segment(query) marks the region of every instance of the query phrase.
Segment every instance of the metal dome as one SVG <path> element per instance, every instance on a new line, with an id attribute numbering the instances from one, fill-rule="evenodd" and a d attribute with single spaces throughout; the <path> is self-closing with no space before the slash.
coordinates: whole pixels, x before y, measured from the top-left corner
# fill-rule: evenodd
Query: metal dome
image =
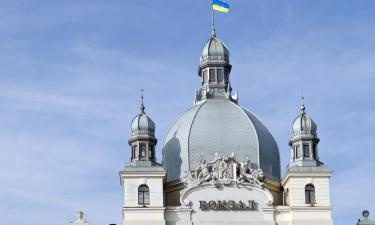
<path id="1" fill-rule="evenodd" d="M 135 117 L 134 118 L 132 121 L 131 126 L 132 135 L 147 134 L 148 134 L 153 136 L 155 131 L 155 124 L 150 117 L 148 117 L 145 113 L 141 113 Z"/>
<path id="2" fill-rule="evenodd" d="M 207 61 L 224 61 L 229 62 L 229 52 L 228 48 L 225 43 L 220 40 L 215 36 L 212 36 L 206 43 L 203 48 L 201 58 L 201 63 Z"/>
<path id="3" fill-rule="evenodd" d="M 293 122 L 292 129 L 292 136 L 294 136 L 302 134 L 311 134 L 315 136 L 317 135 L 317 126 L 315 122 L 306 114 L 303 100 L 302 98 L 301 112 Z"/>
<path id="4" fill-rule="evenodd" d="M 183 177 L 186 171 L 195 169 L 198 165 L 200 159 L 211 159 L 215 153 L 227 157 L 234 153 L 237 159 L 241 161 L 250 160 L 253 168 L 260 167 L 268 178 L 280 179 L 280 159 L 278 147 L 272 135 L 258 118 L 254 114 L 234 103 L 228 99 L 209 99 L 200 104 L 196 105 L 192 107 L 180 116 L 170 129 L 166 137 L 163 149 L 163 166 L 168 172 L 167 181 L 172 181 Z"/>

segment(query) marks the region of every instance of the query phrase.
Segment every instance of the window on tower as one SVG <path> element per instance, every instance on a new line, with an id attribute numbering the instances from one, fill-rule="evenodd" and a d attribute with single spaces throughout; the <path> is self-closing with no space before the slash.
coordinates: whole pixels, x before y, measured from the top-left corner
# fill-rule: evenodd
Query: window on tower
<path id="1" fill-rule="evenodd" d="M 204 70 L 203 73 L 203 83 L 207 83 L 208 77 L 207 70 Z"/>
<path id="2" fill-rule="evenodd" d="M 317 145 L 315 144 L 313 144 L 313 156 L 316 160 L 317 158 L 317 150 L 316 152 L 317 148 L 316 150 Z"/>
<path id="3" fill-rule="evenodd" d="M 133 158 L 137 158 L 137 156 L 138 146 L 136 145 L 134 145 Z"/>
<path id="4" fill-rule="evenodd" d="M 229 74 L 228 70 L 225 70 L 224 75 L 225 84 L 226 83 L 230 82 L 229 81 Z"/>
<path id="5" fill-rule="evenodd" d="M 223 69 L 218 69 L 217 72 L 217 81 L 221 83 L 225 80 L 224 79 Z"/>
<path id="6" fill-rule="evenodd" d="M 138 189 L 138 204 L 141 205 L 149 205 L 150 203 L 150 198 L 149 187 L 146 185 L 140 185 Z"/>
<path id="7" fill-rule="evenodd" d="M 140 153 L 142 158 L 146 157 L 146 145 L 142 144 L 141 147 L 141 153 Z"/>
<path id="8" fill-rule="evenodd" d="M 314 204 L 316 203 L 315 194 L 315 188 L 313 184 L 307 184 L 305 187 L 305 203 L 308 204 Z"/>
<path id="9" fill-rule="evenodd" d="M 301 158 L 300 146 L 298 145 L 297 144 L 295 151 L 296 149 L 296 158 Z"/>
<path id="10" fill-rule="evenodd" d="M 309 151 L 309 145 L 303 145 L 304 158 L 305 157 L 309 157 L 310 156 Z"/>
<path id="11" fill-rule="evenodd" d="M 150 148 L 149 151 L 149 155 L 148 156 L 151 160 L 153 157 L 153 146 L 148 147 Z"/>
<path id="12" fill-rule="evenodd" d="M 210 69 L 209 72 L 209 81 L 211 82 L 215 82 L 216 80 L 215 73 L 215 69 Z"/>

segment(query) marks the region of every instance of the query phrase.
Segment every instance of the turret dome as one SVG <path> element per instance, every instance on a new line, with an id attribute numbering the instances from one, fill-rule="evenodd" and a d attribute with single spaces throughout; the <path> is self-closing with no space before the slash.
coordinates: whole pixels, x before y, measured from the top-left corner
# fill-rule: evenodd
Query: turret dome
<path id="1" fill-rule="evenodd" d="M 142 94 L 142 100 L 140 108 L 141 111 L 140 114 L 139 114 L 133 118 L 131 125 L 132 136 L 137 135 L 145 134 L 149 135 L 154 136 L 155 130 L 155 124 L 152 119 L 148 116 L 146 115 L 145 111 L 145 107 L 143 103 L 143 92 Z"/>
<path id="2" fill-rule="evenodd" d="M 293 122 L 292 129 L 292 136 L 294 136 L 302 134 L 311 134 L 315 136 L 317 135 L 317 126 L 315 122 L 306 114 L 305 109 L 304 103 L 302 100 L 301 111 L 301 112 L 296 118 Z"/>
<path id="3" fill-rule="evenodd" d="M 151 134 L 153 135 L 155 131 L 155 124 L 150 117 L 149 117 L 144 113 L 142 113 L 138 115 L 132 120 L 131 127 L 132 135 L 143 134 Z"/>
<path id="4" fill-rule="evenodd" d="M 214 35 L 207 41 L 202 50 L 201 60 L 200 58 L 201 63 L 208 61 L 224 61 L 229 62 L 229 52 L 228 48 L 224 42 L 223 42 Z"/>

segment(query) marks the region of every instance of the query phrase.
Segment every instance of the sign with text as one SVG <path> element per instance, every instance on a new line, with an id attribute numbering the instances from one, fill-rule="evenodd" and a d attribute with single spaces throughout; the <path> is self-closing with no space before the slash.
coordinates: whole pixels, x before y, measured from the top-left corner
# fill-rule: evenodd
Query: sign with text
<path id="1" fill-rule="evenodd" d="M 239 201 L 237 202 L 232 200 L 226 201 L 216 201 L 212 200 L 207 202 L 202 200 L 198 202 L 200 206 L 198 207 L 202 210 L 257 210 L 257 205 L 258 205 L 255 201 L 251 200 L 245 201 Z"/>

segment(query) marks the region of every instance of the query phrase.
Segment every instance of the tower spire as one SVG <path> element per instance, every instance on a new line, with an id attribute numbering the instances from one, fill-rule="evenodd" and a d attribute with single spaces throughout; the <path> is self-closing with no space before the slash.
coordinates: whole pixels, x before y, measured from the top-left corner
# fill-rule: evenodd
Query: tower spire
<path id="1" fill-rule="evenodd" d="M 301 99 L 301 107 L 300 107 L 302 115 L 303 114 L 305 114 L 305 109 L 304 100 L 304 96 L 302 96 Z"/>
<path id="2" fill-rule="evenodd" d="M 145 114 L 144 97 L 143 92 L 145 90 L 141 89 L 141 104 L 140 109 L 142 114 Z"/>

